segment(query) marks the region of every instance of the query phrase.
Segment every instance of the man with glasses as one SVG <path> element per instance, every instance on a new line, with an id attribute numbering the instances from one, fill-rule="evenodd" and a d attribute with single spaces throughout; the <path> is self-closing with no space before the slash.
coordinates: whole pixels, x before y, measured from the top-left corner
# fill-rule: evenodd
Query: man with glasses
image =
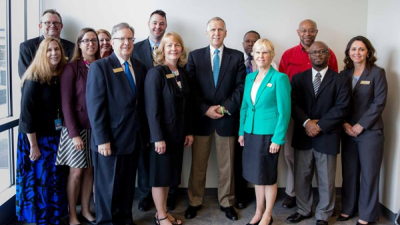
<path id="1" fill-rule="evenodd" d="M 96 210 L 96 216 L 97 224 L 134 224 L 132 220 L 132 207 L 134 195 L 136 172 L 139 154 L 148 143 L 149 133 L 144 107 L 144 83 L 146 70 L 144 65 L 132 57 L 134 34 L 134 29 L 126 23 L 121 23 L 113 26 L 111 43 L 114 51 L 109 57 L 93 62 L 88 73 L 86 97 L 88 115 L 92 130 L 92 155 L 94 167 Z"/>
<path id="2" fill-rule="evenodd" d="M 59 13 L 54 9 L 49 9 L 43 12 L 41 20 L 39 24 L 39 28 L 41 29 L 42 35 L 38 37 L 25 41 L 20 44 L 20 49 L 18 65 L 18 73 L 21 78 L 29 66 L 35 55 L 39 45 L 44 39 L 50 37 L 54 38 L 59 39 L 64 50 L 67 61 L 73 58 L 74 43 L 64 39 L 60 38 L 61 31 L 63 27 L 62 19 Z"/>
<path id="3" fill-rule="evenodd" d="M 315 214 L 317 225 L 326 225 L 334 210 L 335 200 L 335 186 L 336 164 L 337 155 L 340 150 L 340 139 L 342 130 L 342 123 L 349 111 L 349 107 L 351 92 L 350 84 L 345 77 L 340 75 L 328 67 L 328 62 L 331 55 L 328 47 L 324 42 L 315 41 L 309 49 L 309 56 L 311 60 L 312 68 L 296 75 L 292 79 L 291 83 L 292 87 L 292 117 L 294 121 L 294 128 L 292 146 L 295 150 L 295 191 L 297 195 L 297 212 L 289 216 L 286 221 L 293 223 L 297 223 L 312 216 L 313 195 L 312 192 L 312 181 L 315 170 L 318 183 L 319 200 L 315 210 Z"/>
<path id="4" fill-rule="evenodd" d="M 288 75 L 290 80 L 291 80 L 294 75 L 307 70 L 311 69 L 312 65 L 308 53 L 310 46 L 313 44 L 318 33 L 317 24 L 313 21 L 308 19 L 301 22 L 297 30 L 297 33 L 300 39 L 300 44 L 285 51 L 281 59 L 279 66 L 279 71 Z M 294 150 L 290 145 L 292 138 L 293 122 L 291 119 L 288 129 L 286 137 L 287 142 L 284 145 L 284 155 L 287 166 L 287 176 L 286 193 L 288 196 L 284 201 L 282 205 L 287 208 L 291 208 L 296 206 L 296 194 L 294 188 Z M 338 64 L 335 55 L 331 49 L 330 52 L 330 56 L 328 62 L 329 68 L 338 73 Z"/>
<path id="5" fill-rule="evenodd" d="M 151 13 L 148 23 L 149 33 L 149 37 L 142 41 L 135 44 L 135 50 L 133 53 L 133 57 L 143 63 L 146 67 L 146 72 L 154 67 L 154 62 L 155 52 L 159 45 L 163 37 L 167 27 L 167 22 L 166 13 L 161 10 L 156 10 Z M 151 188 L 149 184 L 149 154 L 150 150 L 148 149 L 140 153 L 140 158 L 138 166 L 138 188 L 140 199 L 138 205 L 138 210 L 143 212 L 149 210 L 150 207 L 153 201 L 152 198 Z M 176 195 L 178 187 L 170 187 L 169 190 L 167 202 L 167 209 L 172 210 L 176 207 Z"/>

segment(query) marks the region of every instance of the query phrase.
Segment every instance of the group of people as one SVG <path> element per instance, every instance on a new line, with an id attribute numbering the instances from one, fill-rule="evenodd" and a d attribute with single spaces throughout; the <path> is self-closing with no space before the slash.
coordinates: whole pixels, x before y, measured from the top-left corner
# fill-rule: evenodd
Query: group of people
<path id="1" fill-rule="evenodd" d="M 229 220 L 239 220 L 235 208 L 245 208 L 249 200 L 246 190 L 248 181 L 255 186 L 256 210 L 249 224 L 273 224 L 272 212 L 277 193 L 277 169 L 279 152 L 283 150 L 288 168 L 285 207 L 299 207 L 286 221 L 296 223 L 312 217 L 312 179 L 315 171 L 318 185 L 319 201 L 315 211 L 317 225 L 327 225 L 335 206 L 335 180 L 337 155 L 342 148 L 342 210 L 336 221 L 345 221 L 359 214 L 357 224 L 366 224 L 379 220 L 379 173 L 383 152 L 383 123 L 381 115 L 386 103 L 387 84 L 384 70 L 376 65 L 375 49 L 367 38 L 358 35 L 350 40 L 345 51 L 345 69 L 339 74 L 335 55 L 324 42 L 314 40 L 318 33 L 317 24 L 311 20 L 302 20 L 297 31 L 301 43 L 283 53 L 278 69 L 272 61 L 275 55 L 274 44 L 255 31 L 249 31 L 244 35 L 243 44 L 246 60 L 240 51 L 226 47 L 224 43 L 227 33 L 225 21 L 218 16 L 208 20 L 206 32 L 210 45 L 187 53 L 183 38 L 175 32 L 166 32 L 167 20 L 165 11 L 157 10 L 151 13 L 148 23 L 150 33 L 148 38 L 134 45 L 135 30 L 126 23 L 119 23 L 112 28 L 112 32 L 87 28 L 81 30 L 75 43 L 59 38 L 63 26 L 60 14 L 53 9 L 44 11 L 39 25 L 44 35 L 20 44 L 19 74 L 22 79 L 22 92 L 17 155 L 17 215 L 19 220 L 41 224 L 60 224 L 60 219 L 68 213 L 70 224 L 80 224 L 80 220 L 92 224 L 133 224 L 132 213 L 136 176 L 138 171 L 139 211 L 149 210 L 153 201 L 156 208 L 155 225 L 178 225 L 184 223 L 169 213 L 176 205 L 177 186 L 180 186 L 184 147 L 192 146 L 192 159 L 188 190 L 189 205 L 184 215 L 188 219 L 195 218 L 203 203 L 208 160 L 213 142 L 216 148 L 218 167 L 218 199 L 221 209 Z M 96 212 L 95 217 L 90 211 L 90 200 L 93 192 Z M 79 194 L 82 208 L 79 217 L 76 210 Z"/>

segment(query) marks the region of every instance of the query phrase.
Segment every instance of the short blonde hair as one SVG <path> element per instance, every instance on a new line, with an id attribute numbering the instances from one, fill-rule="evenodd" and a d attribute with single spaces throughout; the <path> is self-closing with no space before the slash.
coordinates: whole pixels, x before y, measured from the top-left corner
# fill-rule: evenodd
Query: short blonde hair
<path id="1" fill-rule="evenodd" d="M 42 41 L 39 46 L 36 54 L 31 64 L 26 71 L 22 77 L 21 86 L 23 86 L 25 80 L 27 79 L 35 81 L 42 83 L 46 83 L 50 84 L 52 77 L 52 72 L 50 66 L 49 60 L 47 56 L 47 52 L 49 44 L 53 41 L 57 43 L 60 49 L 61 53 L 60 57 L 61 57 L 60 61 L 57 66 L 55 73 L 59 76 L 62 72 L 66 63 L 65 55 L 64 50 L 61 44 L 58 39 L 53 38 L 49 37 Z"/>
<path id="2" fill-rule="evenodd" d="M 102 33 L 106 34 L 111 40 L 111 35 L 107 30 L 103 29 L 98 29 L 96 32 L 97 36 L 98 35 Z"/>
<path id="3" fill-rule="evenodd" d="M 275 55 L 274 46 L 272 42 L 269 40 L 265 38 L 259 38 L 261 39 L 257 40 L 253 47 L 253 52 L 257 49 L 263 48 L 268 51 L 271 55 L 273 58 Z"/>
<path id="4" fill-rule="evenodd" d="M 177 63 L 179 65 L 177 66 L 183 67 L 186 65 L 187 59 L 187 53 L 183 40 L 179 34 L 175 32 L 167 32 L 162 39 L 158 48 L 156 52 L 156 56 L 154 62 L 155 60 L 156 65 L 165 65 L 165 59 L 164 50 L 167 40 L 173 40 L 179 43 L 182 47 L 182 53 Z"/>

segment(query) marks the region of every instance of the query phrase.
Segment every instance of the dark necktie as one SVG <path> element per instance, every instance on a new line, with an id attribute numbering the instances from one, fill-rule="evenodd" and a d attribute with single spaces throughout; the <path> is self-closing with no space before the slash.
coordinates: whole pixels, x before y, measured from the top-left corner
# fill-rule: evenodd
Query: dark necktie
<path id="1" fill-rule="evenodd" d="M 317 95 L 317 93 L 321 83 L 321 77 L 322 77 L 320 73 L 317 73 L 316 75 L 313 83 L 315 95 Z"/>
<path id="2" fill-rule="evenodd" d="M 126 60 L 124 64 L 125 72 L 125 73 L 131 87 L 132 91 L 134 95 L 135 97 L 136 95 L 136 89 L 135 82 L 134 82 L 132 74 L 130 70 L 129 65 L 127 61 Z"/>
<path id="3" fill-rule="evenodd" d="M 218 52 L 219 54 L 219 50 L 217 49 L 215 49 L 213 61 L 213 75 L 214 79 L 215 87 L 217 86 L 219 71 L 220 71 L 220 58 Z"/>
<path id="4" fill-rule="evenodd" d="M 253 57 L 249 56 L 246 61 L 246 70 L 247 74 L 252 73 L 253 71 L 253 66 L 251 61 L 253 60 Z"/>

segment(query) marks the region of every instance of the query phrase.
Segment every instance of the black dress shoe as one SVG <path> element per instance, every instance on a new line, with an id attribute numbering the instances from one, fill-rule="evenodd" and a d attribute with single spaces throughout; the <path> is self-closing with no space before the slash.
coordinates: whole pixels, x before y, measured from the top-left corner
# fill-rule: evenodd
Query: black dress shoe
<path id="1" fill-rule="evenodd" d="M 237 220 L 238 220 L 238 216 L 236 211 L 235 210 L 233 206 L 225 207 L 220 206 L 220 210 L 224 212 L 225 212 L 227 218 L 234 221 Z"/>
<path id="2" fill-rule="evenodd" d="M 301 214 L 297 212 L 289 216 L 286 220 L 287 222 L 294 223 L 298 223 L 305 219 L 311 218 L 312 216 L 311 214 L 306 216 L 301 215 Z"/>
<path id="3" fill-rule="evenodd" d="M 191 219 L 196 217 L 197 215 L 197 211 L 201 209 L 202 206 L 201 205 L 197 206 L 190 206 L 190 204 L 185 212 L 185 218 L 187 219 Z"/>
<path id="4" fill-rule="evenodd" d="M 235 207 L 239 209 L 243 209 L 246 208 L 247 204 L 245 203 L 247 202 L 241 199 L 237 199 L 235 203 Z"/>
<path id="5" fill-rule="evenodd" d="M 288 208 L 292 208 L 296 206 L 296 197 L 294 196 L 295 197 L 288 196 L 284 201 L 282 204 L 283 207 Z"/>
<path id="6" fill-rule="evenodd" d="M 337 218 L 337 221 L 346 221 L 350 219 L 351 219 L 352 216 L 348 215 L 350 216 L 345 217 L 340 214 Z"/>
<path id="7" fill-rule="evenodd" d="M 328 225 L 328 221 L 322 220 L 317 220 L 317 225 Z"/>
<path id="8" fill-rule="evenodd" d="M 138 206 L 138 210 L 142 212 L 148 211 L 150 208 L 151 203 L 150 203 L 149 199 L 145 198 L 141 198 L 143 199 L 140 199 Z"/>
<path id="9" fill-rule="evenodd" d="M 167 200 L 167 210 L 170 211 L 174 210 L 176 206 L 176 198 L 174 197 L 168 197 Z"/>

